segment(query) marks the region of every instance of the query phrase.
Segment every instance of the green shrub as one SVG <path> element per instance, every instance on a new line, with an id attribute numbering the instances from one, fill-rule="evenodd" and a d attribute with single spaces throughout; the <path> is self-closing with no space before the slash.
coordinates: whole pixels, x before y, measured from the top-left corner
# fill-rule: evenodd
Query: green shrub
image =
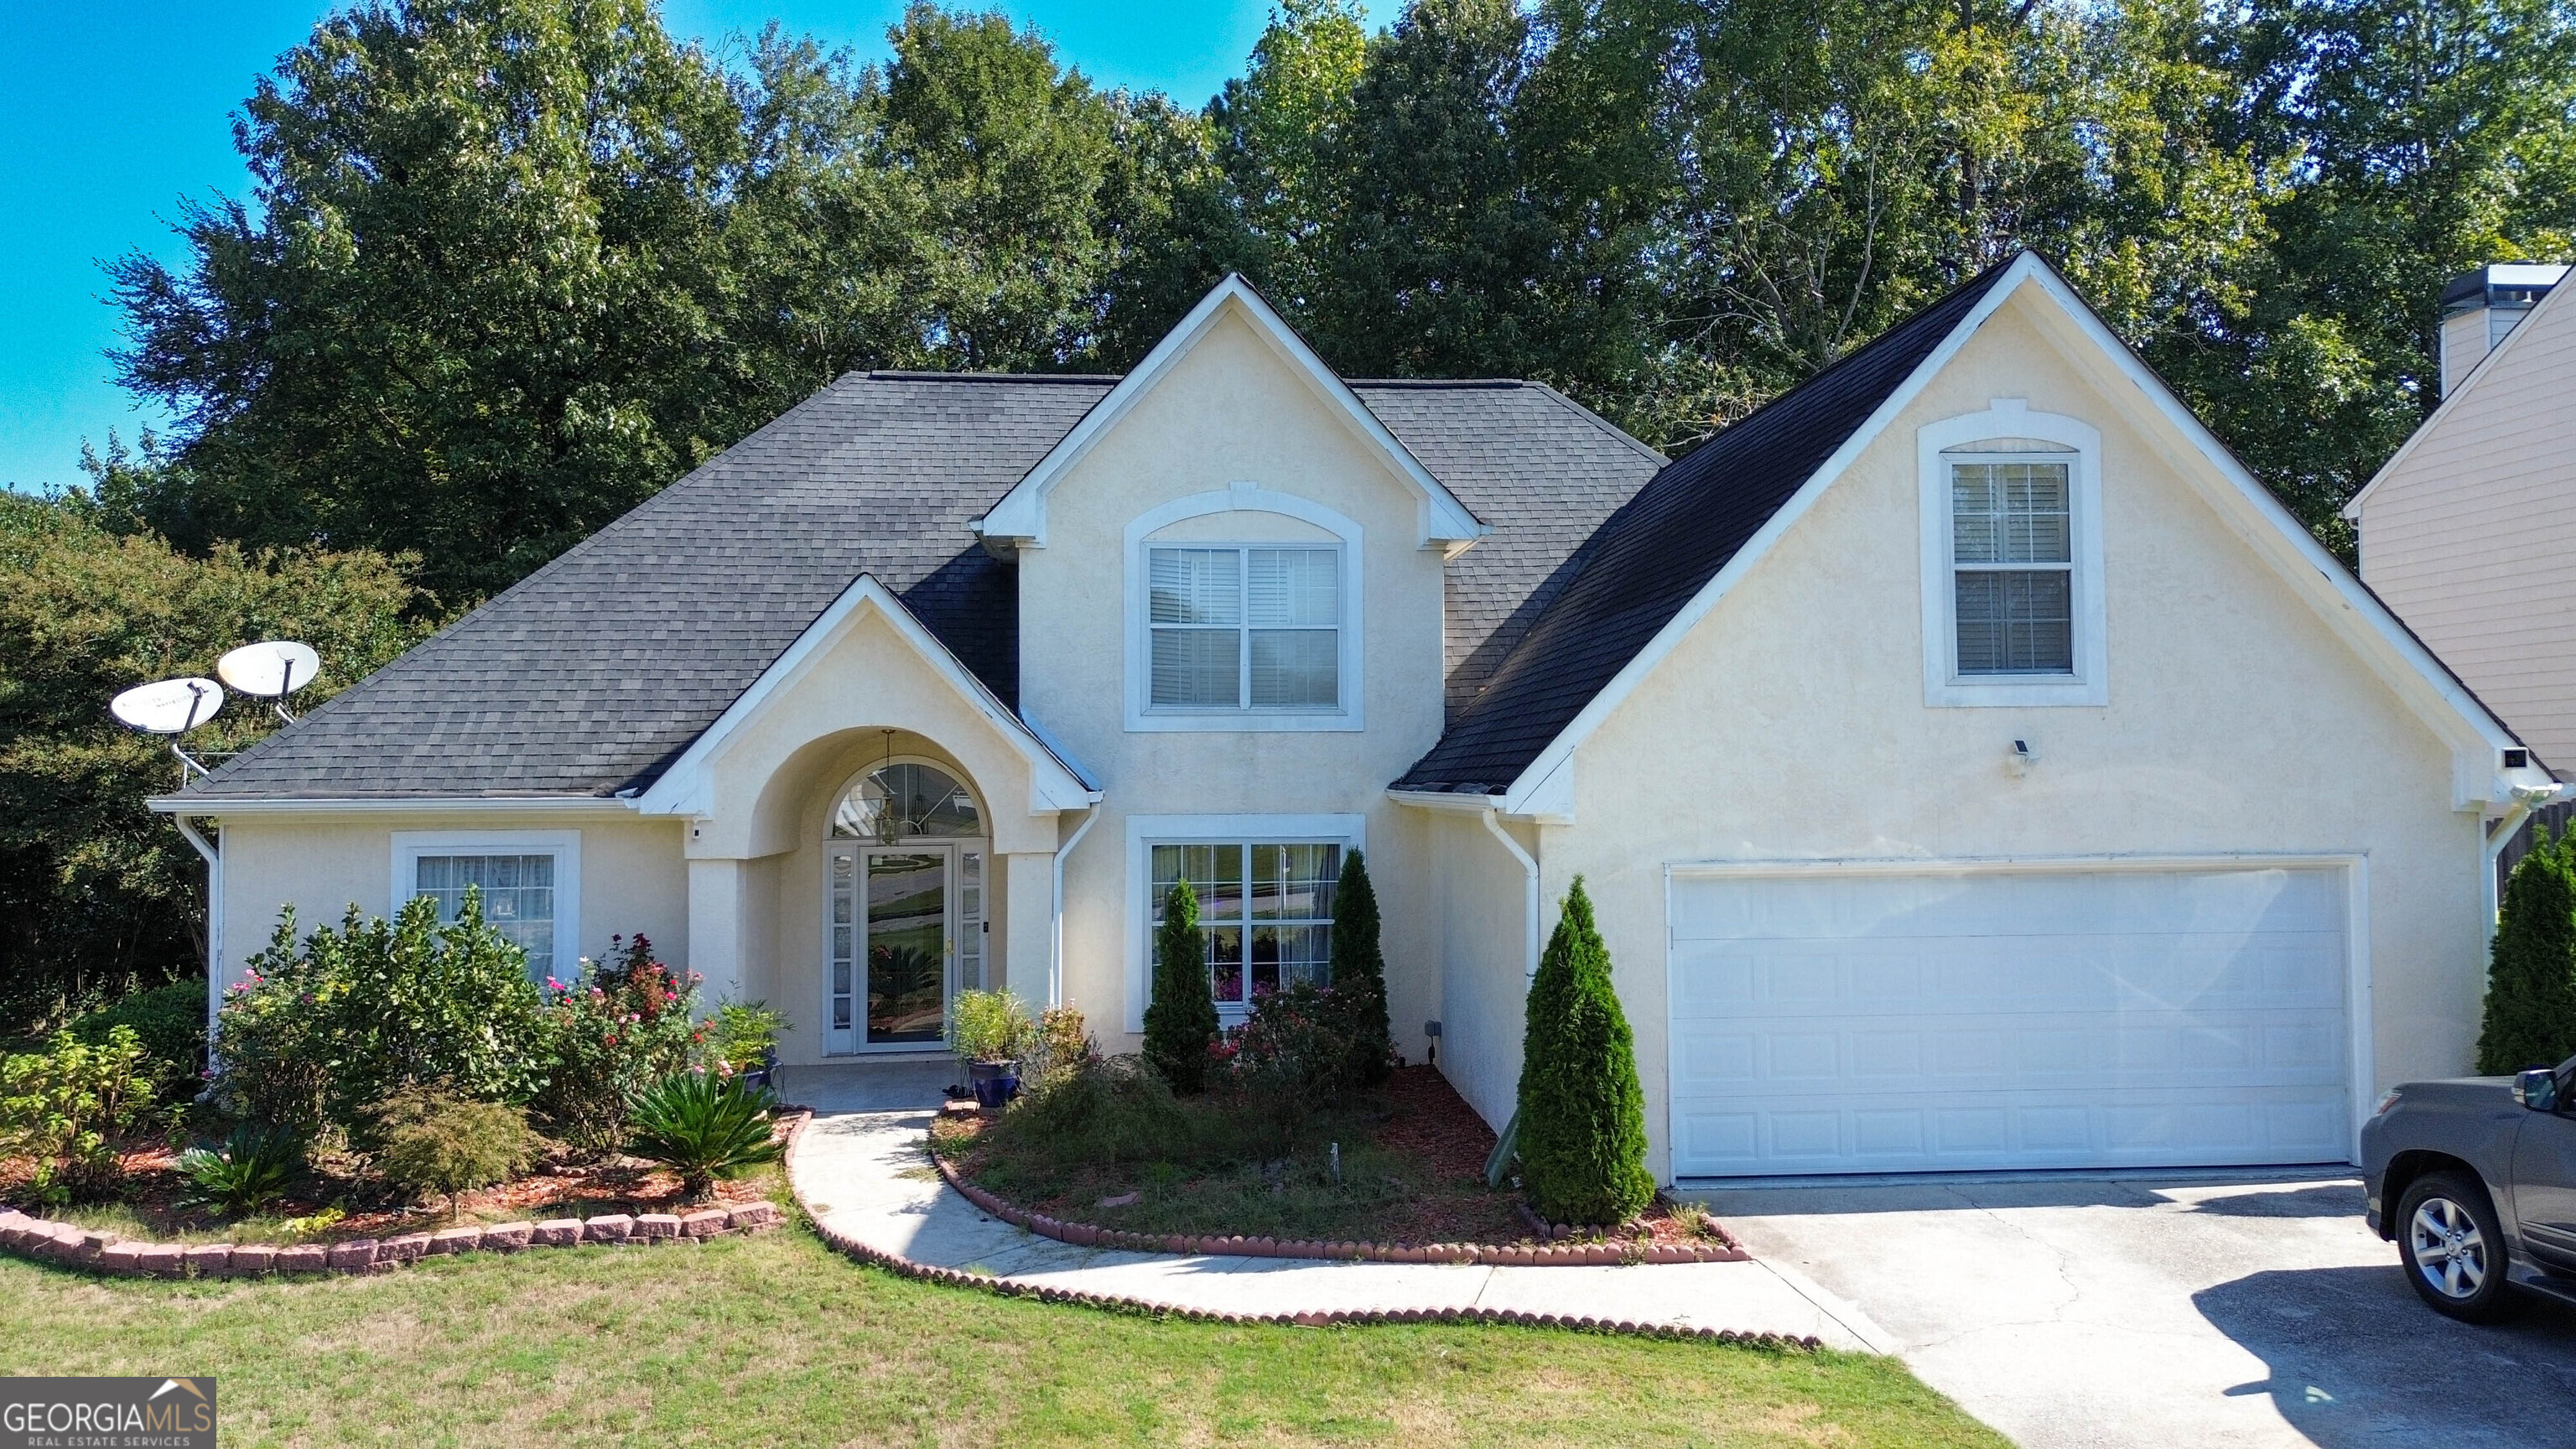
<path id="1" fill-rule="evenodd" d="M 1186 1161 L 1198 1154 L 1194 1122 L 1163 1076 L 1134 1057 L 1084 1058 L 1025 1089 L 1013 1106 L 987 1129 L 1003 1157 L 1034 1160 L 1059 1169 L 1095 1163 Z"/>
<path id="2" fill-rule="evenodd" d="M 128 1026 L 135 1032 L 147 1054 L 162 1068 L 159 1077 L 164 1092 L 190 1096 L 202 1084 L 206 1053 L 208 1004 L 206 979 L 198 976 L 131 993 L 103 1007 L 78 1016 L 64 1027 L 77 1039 L 94 1046 L 103 1045 L 114 1026 Z"/>
<path id="3" fill-rule="evenodd" d="M 1518 1148 L 1524 1184 L 1535 1209 L 1551 1223 L 1617 1224 L 1639 1213 L 1653 1197 L 1654 1182 L 1647 1169 L 1642 1090 L 1636 1068 L 1632 1034 L 1614 990 L 1609 956 L 1598 932 L 1591 903 L 1579 876 L 1571 887 L 1529 993 L 1519 1100 Z"/>
<path id="4" fill-rule="evenodd" d="M 1098 1047 L 1089 1036 L 1083 1012 L 1072 1006 L 1060 1006 L 1047 1009 L 1038 1017 L 1031 1060 L 1023 1064 L 1022 1080 L 1031 1086 L 1099 1059 Z"/>
<path id="5" fill-rule="evenodd" d="M 648 1085 L 692 1065 L 708 1036 L 708 1027 L 693 1016 L 700 976 L 677 973 L 654 957 L 649 939 L 640 934 L 632 938 L 615 937 L 609 959 L 596 965 L 585 958 L 572 984 L 550 977 L 545 984 L 544 1035 L 553 1063 L 533 1105 L 561 1136 L 585 1148 L 611 1149 L 623 1140 L 628 1100 Z"/>
<path id="6" fill-rule="evenodd" d="M 228 990 L 217 1024 L 222 1062 L 216 1093 L 236 1114 L 307 1132 L 326 1124 L 363 1132 L 373 1107 L 409 1087 L 443 1079 L 464 1096 L 524 1105 L 544 1086 L 552 1062 L 540 993 L 527 976 L 523 951 L 483 921 L 479 891 L 468 890 L 459 919 L 442 927 L 429 897 L 410 900 L 390 923 L 351 908 L 338 929 L 322 928 L 298 943 L 292 909 L 283 913 L 271 944 L 250 961 L 245 982 Z"/>
<path id="7" fill-rule="evenodd" d="M 787 1019 L 762 1001 L 747 1003 L 725 1002 L 709 1017 L 702 1052 L 708 1065 L 729 1073 L 741 1073 L 762 1065 L 787 1030 Z"/>
<path id="8" fill-rule="evenodd" d="M 1337 883 L 1330 943 L 1330 987 L 1339 999 L 1339 1015 L 1348 1022 L 1350 1059 L 1343 1072 L 1358 1083 L 1371 1086 L 1385 1081 L 1394 1065 L 1380 936 L 1380 914 L 1361 850 L 1347 852 Z"/>
<path id="9" fill-rule="evenodd" d="M 443 1194 L 453 1215 L 459 1194 L 509 1180 L 528 1166 L 538 1154 L 539 1142 L 528 1126 L 525 1110 L 517 1106 L 462 1096 L 442 1082 L 407 1086 L 374 1108 L 375 1166 L 386 1180 L 417 1195 Z"/>
<path id="10" fill-rule="evenodd" d="M 1013 992 L 969 990 L 958 992 L 953 1001 L 946 1035 L 949 1048 L 965 1060 L 981 1063 L 1016 1063 L 1031 1055 L 1037 1044 L 1037 1029 L 1024 1004 Z"/>
<path id="11" fill-rule="evenodd" d="M 739 1079 L 712 1072 L 690 1071 L 669 1076 L 640 1092 L 631 1105 L 629 1150 L 636 1155 L 674 1169 L 693 1198 L 704 1198 L 715 1179 L 738 1176 L 757 1165 L 779 1159 L 782 1149 L 773 1136 L 772 1113 L 777 1101 L 767 1090 L 743 1086 Z"/>
<path id="12" fill-rule="evenodd" d="M 1156 934 L 1152 996 L 1145 1014 L 1143 1060 L 1178 1093 L 1191 1094 L 1205 1089 L 1211 1050 L 1219 1029 L 1206 958 L 1206 939 L 1199 923 L 1197 898 L 1187 880 L 1174 883 L 1166 898 L 1164 920 Z"/>
<path id="13" fill-rule="evenodd" d="M 142 1123 L 151 1107 L 157 1078 L 151 1059 L 134 1028 L 119 1024 L 108 1029 L 104 1043 L 94 1046 L 65 1031 L 55 1033 L 44 1051 L 0 1057 L 0 1154 L 34 1159 L 30 1190 L 39 1201 L 59 1204 L 103 1194 L 116 1182 L 117 1160 L 114 1139 Z"/>
<path id="14" fill-rule="evenodd" d="M 177 1166 L 191 1184 L 182 1200 L 182 1206 L 209 1207 L 235 1214 L 254 1211 L 281 1196 L 303 1164 L 304 1142 L 292 1129 L 246 1122 L 235 1126 L 221 1152 L 197 1147 L 181 1154 Z"/>
<path id="15" fill-rule="evenodd" d="M 2554 1066 L 2576 1053 L 2576 838 L 2551 839 L 2544 827 L 2536 828 L 2533 849 L 2518 862 L 2507 883 L 2491 954 L 2490 974 L 2476 1068 L 2485 1075 L 2502 1075 L 2537 1066 Z"/>

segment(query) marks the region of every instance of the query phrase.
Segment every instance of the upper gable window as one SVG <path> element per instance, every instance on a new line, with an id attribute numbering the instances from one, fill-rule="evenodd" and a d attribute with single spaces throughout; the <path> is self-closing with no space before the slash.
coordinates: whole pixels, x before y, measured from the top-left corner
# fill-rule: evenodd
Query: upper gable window
<path id="1" fill-rule="evenodd" d="M 1150 708 L 1158 710 L 1331 710 L 1339 707 L 1339 549 L 1334 547 L 1194 546 L 1149 549 Z"/>
<path id="2" fill-rule="evenodd" d="M 1129 522 L 1126 729 L 1133 731 L 1324 731 L 1361 729 L 1361 529 L 1356 522 L 1308 500 L 1244 484 L 1167 503 Z"/>
<path id="3" fill-rule="evenodd" d="M 2019 399 L 1997 399 L 1988 411 L 1929 424 L 1920 432 L 1923 630 L 1927 705 L 1939 706 L 2020 705 L 2100 705 L 2108 702 L 2100 501 L 2099 432 L 2075 418 L 2031 412 Z"/>

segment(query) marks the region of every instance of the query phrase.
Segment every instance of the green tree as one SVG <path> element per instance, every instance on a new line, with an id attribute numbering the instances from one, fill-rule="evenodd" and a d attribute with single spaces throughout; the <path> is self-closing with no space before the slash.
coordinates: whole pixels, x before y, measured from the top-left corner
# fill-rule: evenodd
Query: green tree
<path id="1" fill-rule="evenodd" d="M 133 977 L 146 984 L 205 973 L 201 926 L 206 865 L 169 822 L 148 812 L 145 798 L 177 789 L 181 768 L 160 737 L 137 734 L 108 715 L 107 700 L 134 684 L 177 675 L 210 675 L 219 656 L 241 644 L 269 638 L 301 638 L 319 650 L 324 671 L 295 703 L 308 710 L 388 660 L 427 631 L 410 616 L 419 599 L 391 559 L 360 551 L 250 554 L 228 544 L 193 559 L 154 537 L 113 534 L 79 494 L 52 500 L 0 493 L 0 1027 L 7 1027 L 55 993 L 78 994 Z M 279 727 L 273 713 L 237 698 L 186 741 L 203 758 L 240 750 Z"/>
<path id="2" fill-rule="evenodd" d="M 2507 883 L 2491 954 L 2490 974 L 2476 1068 L 2482 1074 L 2501 1075 L 2536 1066 L 2554 1066 L 2576 1054 L 2576 841 L 2565 837 L 2553 841 L 2545 828 L 2536 829 L 2532 850 L 2518 862 Z"/>
<path id="3" fill-rule="evenodd" d="M 1175 882 L 1165 898 L 1164 918 L 1156 930 L 1152 997 L 1145 1013 L 1143 1054 L 1148 1065 L 1178 1093 L 1194 1093 L 1205 1089 L 1210 1047 L 1219 1030 L 1206 955 L 1206 937 L 1200 924 L 1196 894 L 1186 879 Z"/>
<path id="4" fill-rule="evenodd" d="M 1284 0 L 1256 42 L 1243 77 L 1228 80 L 1206 110 L 1244 243 L 1244 270 L 1268 289 L 1273 301 L 1299 315 L 1318 297 L 1330 254 L 1324 235 L 1347 187 L 1337 137 L 1349 126 L 1370 40 L 1358 9 L 1350 0 Z"/>
<path id="5" fill-rule="evenodd" d="M 1384 1081 L 1393 1067 L 1394 1052 L 1390 1029 L 1378 905 L 1361 850 L 1347 852 L 1336 884 L 1329 951 L 1329 984 L 1335 997 L 1347 1003 L 1353 1077 L 1366 1085 Z"/>
<path id="6" fill-rule="evenodd" d="M 1613 1224 L 1634 1216 L 1651 1201 L 1655 1183 L 1645 1164 L 1647 1139 L 1632 1034 L 1614 988 L 1609 955 L 1596 926 L 1592 905 L 1579 876 L 1570 889 L 1529 991 L 1518 1105 L 1517 1147 L 1525 1187 L 1536 1210 L 1551 1223 Z"/>

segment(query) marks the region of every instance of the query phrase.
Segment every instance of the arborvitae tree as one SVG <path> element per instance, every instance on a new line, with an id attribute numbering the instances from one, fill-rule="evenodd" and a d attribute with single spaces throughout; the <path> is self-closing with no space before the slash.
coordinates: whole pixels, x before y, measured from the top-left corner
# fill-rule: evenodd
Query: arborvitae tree
<path id="1" fill-rule="evenodd" d="M 2576 1053 L 2576 839 L 2551 840 L 2545 827 L 2536 830 L 2533 849 L 2514 868 L 2507 886 L 2491 957 L 2490 977 L 2477 1063 L 2479 1072 L 2497 1076 L 2536 1066 L 2553 1066 Z"/>
<path id="2" fill-rule="evenodd" d="M 1632 1033 L 1614 989 L 1608 953 L 1595 924 L 1593 908 L 1578 875 L 1562 904 L 1561 914 L 1528 995 L 1517 1143 L 1524 1184 L 1534 1207 L 1551 1223 L 1615 1224 L 1640 1212 L 1653 1197 L 1654 1182 L 1645 1165 L 1647 1138 Z"/>
<path id="3" fill-rule="evenodd" d="M 1176 881 L 1167 895 L 1163 922 L 1157 930 L 1153 990 L 1146 1014 L 1143 1055 L 1148 1064 L 1178 1093 L 1195 1093 L 1204 1089 L 1209 1060 L 1209 1047 L 1219 1028 L 1206 959 L 1206 944 L 1194 889 L 1186 880 Z"/>
<path id="4" fill-rule="evenodd" d="M 1361 850 L 1353 849 L 1347 854 L 1337 882 L 1330 947 L 1330 987 L 1346 1003 L 1352 1040 L 1351 1076 L 1365 1084 L 1384 1082 L 1394 1063 L 1386 995 L 1378 907 Z"/>

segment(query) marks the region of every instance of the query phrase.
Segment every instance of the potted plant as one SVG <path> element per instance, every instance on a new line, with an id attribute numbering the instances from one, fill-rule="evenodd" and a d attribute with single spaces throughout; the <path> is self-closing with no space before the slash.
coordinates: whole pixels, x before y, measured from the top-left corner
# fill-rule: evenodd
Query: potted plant
<path id="1" fill-rule="evenodd" d="M 948 1018 L 947 1044 L 967 1064 L 970 1083 L 980 1106 L 998 1108 L 1014 1098 L 1019 1086 L 1019 1063 L 1034 1044 L 1036 1027 L 1025 1005 L 1013 992 L 970 990 L 957 993 Z"/>

